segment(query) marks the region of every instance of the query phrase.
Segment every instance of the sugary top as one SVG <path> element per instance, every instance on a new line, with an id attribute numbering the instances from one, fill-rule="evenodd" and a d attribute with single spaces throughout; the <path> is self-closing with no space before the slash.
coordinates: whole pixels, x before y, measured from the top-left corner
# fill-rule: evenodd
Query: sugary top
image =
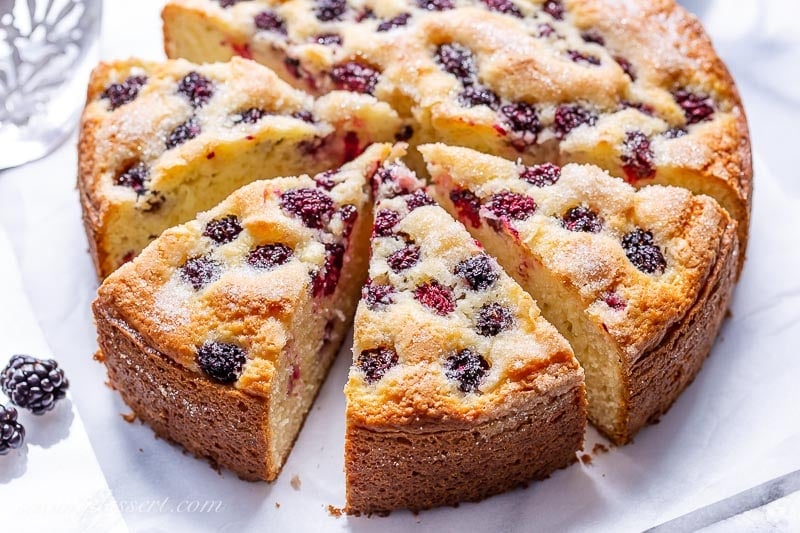
<path id="1" fill-rule="evenodd" d="M 751 174 L 748 132 L 736 88 L 698 21 L 672 0 L 545 0 L 171 0 L 170 5 L 199 14 L 235 40 L 253 48 L 254 56 L 285 67 L 278 73 L 293 84 L 319 94 L 336 88 L 372 94 L 419 121 L 415 139 L 420 142 L 443 141 L 513 158 L 522 154 L 529 162 L 591 162 L 635 182 L 646 180 L 673 181 L 676 168 L 690 171 L 702 181 L 691 189 L 729 188 L 726 207 L 741 221 L 747 218 Z"/>
<path id="2" fill-rule="evenodd" d="M 733 222 L 714 200 L 704 196 L 695 196 L 684 189 L 654 185 L 639 190 L 593 166 L 569 164 L 561 168 L 551 164 L 528 166 L 463 148 L 434 144 L 420 147 L 436 186 L 436 195 L 458 212 L 460 218 L 476 229 L 502 235 L 512 249 L 522 254 L 520 261 L 524 268 L 543 268 L 558 283 L 577 293 L 584 306 L 585 314 L 614 339 L 621 352 L 634 359 L 658 344 L 671 326 L 682 318 L 697 298 L 718 258 L 724 232 Z"/>
<path id="3" fill-rule="evenodd" d="M 373 188 L 377 193 L 369 274 L 356 315 L 354 339 L 354 362 L 346 389 L 349 420 L 357 424 L 394 426 L 431 422 L 441 424 L 482 419 L 504 412 L 527 391 L 544 395 L 558 388 L 555 384 L 560 373 L 572 373 L 571 386 L 575 386 L 580 372 L 569 345 L 543 317 L 532 298 L 520 288 L 465 230 L 428 195 L 421 181 L 401 162 L 389 162 L 373 176 Z"/>
<path id="4" fill-rule="evenodd" d="M 349 246 L 350 232 L 357 217 L 369 212 L 369 178 L 390 154 L 392 145 L 375 144 L 357 159 L 339 169 L 313 177 L 305 176 L 258 181 L 237 191 L 215 208 L 199 215 L 195 221 L 167 230 L 132 261 L 108 277 L 98 291 L 98 303 L 117 314 L 132 328 L 141 333 L 152 346 L 186 368 L 255 395 L 268 395 L 276 359 L 297 332 L 292 331 L 292 318 L 297 311 L 309 312 L 307 302 L 329 300 L 335 291 L 344 254 Z"/>

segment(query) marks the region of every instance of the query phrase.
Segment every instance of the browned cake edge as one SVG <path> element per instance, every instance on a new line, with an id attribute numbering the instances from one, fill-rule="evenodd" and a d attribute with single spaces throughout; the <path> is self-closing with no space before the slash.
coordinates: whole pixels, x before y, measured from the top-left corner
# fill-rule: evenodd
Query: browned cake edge
<path id="1" fill-rule="evenodd" d="M 100 348 L 111 382 L 139 419 L 150 425 L 157 435 L 179 444 L 197 456 L 209 459 L 213 464 L 225 467 L 247 480 L 271 480 L 278 476 L 280 465 L 271 464 L 269 449 L 269 403 L 267 399 L 247 395 L 229 386 L 218 384 L 182 368 L 166 356 L 147 344 L 143 337 L 102 305 L 95 304 L 94 308 Z"/>
<path id="2" fill-rule="evenodd" d="M 641 355 L 637 360 L 624 362 L 623 376 L 627 401 L 627 423 L 621 428 L 619 433 L 607 436 L 617 444 L 628 443 L 637 431 L 647 424 L 654 422 L 669 409 L 680 394 L 694 379 L 711 350 L 728 309 L 738 272 L 739 252 L 736 223 L 731 221 L 724 230 L 720 242 L 717 259 L 696 300 L 683 319 L 671 328 L 657 348 Z"/>
<path id="3" fill-rule="evenodd" d="M 552 365 L 549 370 L 557 379 L 547 395 L 537 391 L 526 391 L 518 394 L 513 404 L 529 408 L 507 410 L 502 416 L 482 423 L 448 421 L 445 429 L 436 424 L 420 428 L 418 423 L 404 427 L 372 429 L 348 423 L 345 440 L 345 459 L 347 504 L 346 511 L 350 514 L 381 512 L 403 508 L 419 510 L 466 501 L 477 501 L 538 479 L 545 478 L 554 471 L 572 464 L 576 459 L 576 453 L 582 446 L 586 420 L 586 400 L 581 372 L 566 365 Z"/>
<path id="4" fill-rule="evenodd" d="M 103 247 L 98 245 L 99 233 L 102 224 L 100 207 L 93 203 L 91 188 L 95 186 L 93 178 L 96 173 L 95 153 L 97 122 L 84 114 L 81 120 L 78 145 L 78 167 L 77 186 L 79 193 L 82 212 L 82 220 L 89 247 L 89 251 L 97 274 L 100 281 L 113 270 L 108 265 L 108 257 Z"/>
<path id="5" fill-rule="evenodd" d="M 180 366 L 146 342 L 145 338 L 114 313 L 112 308 L 98 300 L 93 306 L 102 356 L 112 384 L 139 419 L 150 425 L 157 435 L 181 445 L 196 456 L 209 459 L 212 464 L 228 468 L 243 479 L 273 481 L 280 472 L 282 464 L 273 464 L 270 447 L 269 401 L 239 391 L 232 387 L 215 383 Z M 328 350 L 337 352 L 350 324 L 347 320 L 333 334 Z"/>

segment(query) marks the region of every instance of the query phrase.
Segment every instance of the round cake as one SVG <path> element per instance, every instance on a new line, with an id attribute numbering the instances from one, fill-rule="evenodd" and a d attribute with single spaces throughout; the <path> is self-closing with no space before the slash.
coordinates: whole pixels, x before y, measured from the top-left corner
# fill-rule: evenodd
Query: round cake
<path id="1" fill-rule="evenodd" d="M 82 126 L 79 181 L 86 229 L 100 278 L 107 276 L 94 307 L 102 358 L 125 401 L 159 433 L 249 479 L 275 479 L 341 340 L 355 316 L 353 362 L 347 387 L 345 458 L 347 510 L 352 513 L 415 509 L 479 499 L 546 475 L 575 461 L 587 419 L 620 446 L 664 413 L 697 374 L 722 324 L 747 249 L 753 169 L 746 119 L 735 85 L 697 19 L 670 0 L 169 0 L 163 12 L 166 63 L 131 61 L 100 65 L 93 76 Z M 203 411 L 230 421 L 214 428 L 191 414 Z"/>

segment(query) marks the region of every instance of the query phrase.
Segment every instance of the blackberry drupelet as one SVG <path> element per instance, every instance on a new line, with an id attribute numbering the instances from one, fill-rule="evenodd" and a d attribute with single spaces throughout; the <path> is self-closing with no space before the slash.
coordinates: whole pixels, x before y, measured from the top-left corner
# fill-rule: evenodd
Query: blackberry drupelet
<path id="1" fill-rule="evenodd" d="M 17 420 L 17 410 L 11 406 L 4 406 L 0 403 L 0 455 L 5 455 L 12 449 L 20 448 L 24 442 L 25 434 L 25 429 Z"/>

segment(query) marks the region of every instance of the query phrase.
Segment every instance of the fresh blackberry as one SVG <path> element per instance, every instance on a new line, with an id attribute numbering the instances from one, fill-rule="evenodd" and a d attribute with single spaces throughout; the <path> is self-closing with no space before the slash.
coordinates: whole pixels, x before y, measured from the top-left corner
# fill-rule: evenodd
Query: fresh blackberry
<path id="1" fill-rule="evenodd" d="M 480 85 L 467 85 L 463 91 L 458 96 L 459 103 L 463 106 L 470 107 L 475 107 L 481 105 L 485 105 L 492 109 L 497 109 L 500 104 L 500 97 L 492 90 Z"/>
<path id="2" fill-rule="evenodd" d="M 17 420 L 17 410 L 11 406 L 4 406 L 0 404 L 0 455 L 5 455 L 12 449 L 16 449 L 21 447 L 24 441 L 25 435 L 25 429 Z"/>
<path id="3" fill-rule="evenodd" d="M 145 184 L 149 175 L 149 169 L 145 163 L 141 162 L 137 162 L 128 166 L 116 177 L 115 181 L 116 185 L 128 187 L 138 194 L 142 194 L 146 192 L 147 188 Z"/>
<path id="4" fill-rule="evenodd" d="M 437 63 L 447 72 L 453 75 L 464 84 L 467 85 L 474 83 L 477 72 L 477 66 L 475 58 L 471 50 L 457 43 L 446 43 L 439 46 L 436 51 L 434 56 Z"/>
<path id="5" fill-rule="evenodd" d="M 655 243 L 652 232 L 637 228 L 624 236 L 622 240 L 622 245 L 628 259 L 641 271 L 650 274 L 659 274 L 663 273 L 666 267 L 666 261 L 661 250 Z"/>
<path id="6" fill-rule="evenodd" d="M 482 0 L 483 4 L 490 10 L 514 16 L 522 19 L 524 16 L 520 9 L 515 4 L 509 0 Z"/>
<path id="7" fill-rule="evenodd" d="M 195 290 L 199 290 L 218 278 L 221 272 L 222 266 L 219 262 L 212 259 L 206 256 L 190 257 L 179 269 L 180 277 L 185 281 L 191 284 Z"/>
<path id="8" fill-rule="evenodd" d="M 409 13 L 403 13 L 398 15 L 393 18 L 380 23 L 377 27 L 377 32 L 386 32 L 391 30 L 395 28 L 401 27 L 407 25 L 409 18 L 410 20 L 411 14 Z"/>
<path id="9" fill-rule="evenodd" d="M 221 383 L 233 383 L 238 379 L 247 360 L 246 352 L 240 347 L 232 344 L 208 341 L 197 349 L 196 361 L 198 365 L 208 376 Z"/>
<path id="10" fill-rule="evenodd" d="M 334 211 L 335 204 L 333 200 L 330 196 L 319 190 L 314 188 L 300 188 L 287 191 L 281 195 L 280 204 L 283 210 L 300 218 L 306 227 L 320 229 L 327 224 Z"/>
<path id="11" fill-rule="evenodd" d="M 140 90 L 147 82 L 146 76 L 130 76 L 121 83 L 114 83 L 108 86 L 105 91 L 101 94 L 101 98 L 109 100 L 109 109 L 114 110 L 123 105 L 132 101 L 137 97 Z"/>
<path id="12" fill-rule="evenodd" d="M 197 72 L 192 71 L 183 78 L 178 85 L 178 92 L 186 97 L 194 108 L 202 107 L 210 100 L 214 93 L 214 84 L 210 79 Z"/>
<path id="13" fill-rule="evenodd" d="M 478 310 L 476 317 L 476 329 L 479 334 L 483 336 L 495 336 L 508 329 L 513 325 L 513 316 L 508 308 L 498 303 L 494 302 L 485 304 Z"/>
<path id="14" fill-rule="evenodd" d="M 180 124 L 167 136 L 166 143 L 166 149 L 172 149 L 198 136 L 201 132 L 201 127 L 198 121 L 195 117 L 191 117 L 185 122 Z"/>
<path id="15" fill-rule="evenodd" d="M 236 239 L 243 229 L 239 220 L 235 215 L 228 215 L 220 218 L 212 220 L 207 224 L 203 234 L 218 244 L 226 244 Z"/>
<path id="16" fill-rule="evenodd" d="M 538 187 L 543 187 L 554 184 L 560 179 L 561 173 L 561 168 L 551 163 L 544 163 L 542 164 L 523 168 L 520 172 L 520 179 Z"/>
<path id="17" fill-rule="evenodd" d="M 264 110 L 256 107 L 251 107 L 233 115 L 233 120 L 234 124 L 239 124 L 243 123 L 248 124 L 255 124 L 264 117 L 268 113 Z"/>
<path id="18" fill-rule="evenodd" d="M 379 80 L 379 72 L 373 68 L 357 61 L 348 61 L 334 66 L 331 71 L 330 76 L 333 83 L 336 88 L 358 93 L 373 94 L 376 86 Z"/>
<path id="19" fill-rule="evenodd" d="M 441 11 L 453 9 L 454 7 L 452 0 L 417 0 L 417 6 L 422 9 L 430 11 Z"/>
<path id="20" fill-rule="evenodd" d="M 564 16 L 565 10 L 563 5 L 560 0 L 547 0 L 542 7 L 543 11 L 547 13 L 557 20 L 562 20 Z"/>
<path id="21" fill-rule="evenodd" d="M 398 364 L 399 360 L 397 352 L 391 347 L 382 346 L 376 348 L 365 350 L 360 353 L 355 365 L 365 373 L 367 383 L 371 384 L 379 380 L 392 368 Z"/>
<path id="22" fill-rule="evenodd" d="M 424 283 L 416 288 L 414 292 L 414 298 L 424 306 L 441 316 L 445 316 L 454 311 L 456 304 L 452 292 L 449 287 L 442 285 L 436 280 Z"/>
<path id="23" fill-rule="evenodd" d="M 568 210 L 562 218 L 561 222 L 563 227 L 570 231 L 577 232 L 599 233 L 602 229 L 602 222 L 598 214 L 585 206 L 577 206 Z"/>
<path id="24" fill-rule="evenodd" d="M 257 269 L 264 270 L 269 270 L 286 263 L 293 257 L 293 250 L 284 244 L 278 243 L 276 244 L 267 244 L 259 246 L 250 251 L 246 259 L 248 264 Z"/>
<path id="25" fill-rule="evenodd" d="M 283 18 L 273 11 L 268 10 L 256 14 L 254 18 L 255 27 L 261 30 L 271 31 L 277 33 L 285 35 L 287 34 L 286 24 Z"/>
<path id="26" fill-rule="evenodd" d="M 488 256 L 484 254 L 480 254 L 469 258 L 459 263 L 456 267 L 454 273 L 459 276 L 463 277 L 470 289 L 476 291 L 481 291 L 486 290 L 493 285 L 499 276 Z"/>
<path id="27" fill-rule="evenodd" d="M 20 407 L 30 409 L 34 414 L 39 415 L 52 409 L 57 401 L 64 398 L 69 385 L 63 371 L 55 360 L 42 360 L 26 355 L 14 355 L 0 375 L 0 386 L 12 403 Z"/>
<path id="28" fill-rule="evenodd" d="M 448 378 L 458 382 L 460 390 L 465 393 L 480 392 L 478 388 L 483 378 L 490 368 L 489 364 L 482 356 L 467 348 L 448 358 L 444 364 L 445 374 Z"/>

